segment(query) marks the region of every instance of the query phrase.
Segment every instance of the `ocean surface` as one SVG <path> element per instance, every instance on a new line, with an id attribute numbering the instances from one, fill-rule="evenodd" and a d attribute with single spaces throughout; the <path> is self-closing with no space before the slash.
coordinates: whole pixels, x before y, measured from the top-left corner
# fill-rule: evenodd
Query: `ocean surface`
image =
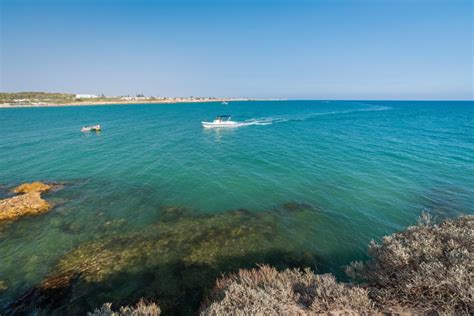
<path id="1" fill-rule="evenodd" d="M 367 243 L 415 223 L 423 210 L 441 218 L 474 213 L 474 102 L 355 101 L 247 101 L 230 103 L 159 104 L 0 109 L 0 198 L 10 196 L 9 189 L 21 183 L 35 181 L 55 182 L 62 185 L 62 189 L 43 195 L 55 205 L 49 213 L 0 224 L 0 310 L 53 275 L 77 270 L 85 279 L 54 302 L 42 301 L 35 307 L 54 313 L 82 313 L 106 301 L 118 304 L 133 303 L 140 297 L 158 300 L 165 311 L 183 314 L 192 311 L 221 272 L 235 271 L 238 267 L 267 262 L 284 267 L 307 265 L 320 272 L 332 272 L 344 279 L 343 267 L 354 260 L 366 259 Z M 205 130 L 200 121 L 208 121 L 220 114 L 228 114 L 241 123 L 238 128 Z M 101 133 L 80 133 L 82 125 L 102 124 Z"/>

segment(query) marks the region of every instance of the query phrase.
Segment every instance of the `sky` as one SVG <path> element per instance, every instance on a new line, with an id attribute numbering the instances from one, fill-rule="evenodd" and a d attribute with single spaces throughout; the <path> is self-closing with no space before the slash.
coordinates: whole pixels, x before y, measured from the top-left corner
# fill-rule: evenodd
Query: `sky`
<path id="1" fill-rule="evenodd" d="M 309 99 L 381 99 L 472 100 L 474 95 L 473 34 L 473 1 L 467 0 L 282 0 L 222 0 L 218 1 L 162 0 L 1 0 L 0 92 L 39 91 L 114 95 L 195 96 Z"/>

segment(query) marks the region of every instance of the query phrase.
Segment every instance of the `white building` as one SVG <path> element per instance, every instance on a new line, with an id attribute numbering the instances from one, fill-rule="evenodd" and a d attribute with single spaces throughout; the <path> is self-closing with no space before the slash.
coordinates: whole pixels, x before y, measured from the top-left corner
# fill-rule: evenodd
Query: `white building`
<path id="1" fill-rule="evenodd" d="M 100 97 L 98 95 L 86 94 L 77 94 L 75 95 L 76 99 L 87 99 L 96 98 Z"/>

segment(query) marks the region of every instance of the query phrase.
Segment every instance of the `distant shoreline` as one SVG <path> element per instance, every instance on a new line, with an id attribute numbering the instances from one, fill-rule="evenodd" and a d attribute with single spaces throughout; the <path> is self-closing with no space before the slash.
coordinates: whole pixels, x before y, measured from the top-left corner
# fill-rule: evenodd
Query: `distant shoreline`
<path id="1" fill-rule="evenodd" d="M 111 105 L 134 104 L 165 104 L 188 103 L 227 102 L 232 102 L 239 101 L 237 102 L 248 101 L 281 101 L 284 99 L 260 99 L 236 98 L 228 99 L 230 98 L 208 99 L 193 99 L 195 100 L 175 98 L 177 99 L 151 100 L 121 100 L 99 101 L 76 102 L 62 103 L 53 103 L 23 104 L 12 104 L 8 103 L 0 104 L 0 108 L 29 108 L 52 107 L 61 107 L 84 106 Z"/>
<path id="2" fill-rule="evenodd" d="M 6 103 L 0 103 L 0 109 L 5 108 L 32 108 L 55 107 L 65 107 L 86 106 L 109 105 L 143 104 L 165 104 L 188 103 L 205 103 L 234 102 L 257 101 L 289 101 L 289 99 L 277 98 L 229 98 L 203 99 L 169 98 L 167 99 L 158 99 L 136 100 L 125 100 L 115 99 L 108 101 L 100 100 L 102 101 L 91 101 L 94 99 L 88 99 L 88 101 L 81 101 L 62 103 L 47 103 L 39 102 L 34 104 Z M 369 101 L 376 102 L 380 101 L 384 102 L 386 101 L 405 102 L 473 102 L 474 100 L 344 100 L 346 99 L 338 100 L 311 100 L 314 101 L 324 101 L 328 102 L 341 101 Z M 290 101 L 309 101 L 309 99 L 293 99 Z"/>

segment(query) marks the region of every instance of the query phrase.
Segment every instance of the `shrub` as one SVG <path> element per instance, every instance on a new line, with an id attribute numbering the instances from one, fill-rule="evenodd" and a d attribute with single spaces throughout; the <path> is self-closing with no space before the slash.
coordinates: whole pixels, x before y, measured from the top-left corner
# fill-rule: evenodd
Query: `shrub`
<path id="1" fill-rule="evenodd" d="M 88 316 L 159 316 L 161 312 L 159 306 L 154 303 L 147 304 L 141 299 L 134 307 L 124 306 L 120 307 L 119 311 L 115 312 L 111 309 L 111 303 L 106 303 L 92 313 L 88 313 Z"/>
<path id="2" fill-rule="evenodd" d="M 352 264 L 348 269 L 349 275 L 364 280 L 370 288 L 369 295 L 380 307 L 395 306 L 403 306 L 414 309 L 419 313 L 464 314 L 474 314 L 473 294 L 474 290 L 474 259 L 473 255 L 474 239 L 474 216 L 463 216 L 456 219 L 446 220 L 438 225 L 434 223 L 428 215 L 422 215 L 418 225 L 410 227 L 405 231 L 384 237 L 381 244 L 372 241 L 369 247 L 369 254 L 373 258 L 365 263 L 357 262 Z"/>
<path id="3" fill-rule="evenodd" d="M 203 305 L 201 315 L 212 315 L 241 314 L 252 315 L 256 314 L 275 315 L 279 314 L 298 315 L 333 312 L 340 313 L 367 313 L 373 311 L 373 303 L 369 300 L 367 291 L 358 287 L 353 287 L 336 281 L 332 274 L 316 275 L 307 268 L 303 271 L 296 269 L 279 272 L 274 268 L 262 265 L 259 269 L 241 270 L 236 274 L 231 274 L 217 281 L 216 285 L 209 298 L 213 303 Z"/>

